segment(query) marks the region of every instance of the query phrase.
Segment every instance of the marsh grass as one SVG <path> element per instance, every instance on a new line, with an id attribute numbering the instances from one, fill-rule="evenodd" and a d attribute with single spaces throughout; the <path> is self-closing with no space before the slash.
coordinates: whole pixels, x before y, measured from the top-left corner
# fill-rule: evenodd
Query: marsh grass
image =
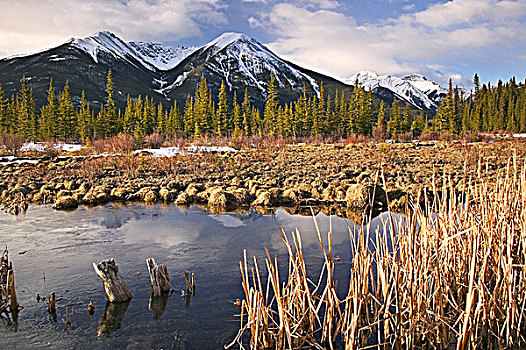
<path id="1" fill-rule="evenodd" d="M 389 212 L 380 229 L 373 232 L 370 225 L 362 225 L 358 232 L 350 232 L 351 256 L 348 293 L 337 293 L 331 231 L 327 233 L 327 245 L 323 243 L 321 232 L 314 220 L 324 264 L 319 277 L 308 275 L 302 248 L 301 235 L 297 230 L 290 240 L 281 230 L 281 237 L 288 252 L 288 274 L 280 277 L 277 257 L 271 257 L 267 249 L 263 272 L 256 258 L 249 264 L 246 253 L 240 267 L 244 297 L 241 308 L 239 333 L 228 347 L 248 345 L 251 349 L 343 348 L 348 349 L 381 348 L 412 349 L 525 348 L 526 342 L 526 166 L 513 159 L 496 180 L 489 182 L 481 169 L 476 179 L 464 179 L 461 193 L 447 176 L 439 183 L 435 180 L 431 189 L 420 192 L 421 198 L 415 198 L 402 219 Z"/>

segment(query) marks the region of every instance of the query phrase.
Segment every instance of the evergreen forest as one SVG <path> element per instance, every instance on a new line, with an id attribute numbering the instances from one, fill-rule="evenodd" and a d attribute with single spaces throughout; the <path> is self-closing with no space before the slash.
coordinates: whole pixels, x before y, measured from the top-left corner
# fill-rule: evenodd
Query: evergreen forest
<path id="1" fill-rule="evenodd" d="M 206 79 L 202 76 L 193 96 L 189 95 L 182 107 L 175 102 L 167 108 L 161 104 L 156 104 L 147 96 L 128 97 L 124 111 L 117 107 L 114 98 L 115 88 L 111 71 L 107 71 L 106 100 L 100 108 L 92 109 L 83 91 L 77 107 L 73 102 L 68 81 L 58 93 L 51 79 L 49 84 L 47 103 L 38 109 L 26 78 L 22 77 L 19 91 L 8 98 L 0 86 L 0 134 L 5 135 L 15 135 L 24 141 L 40 141 L 51 140 L 88 142 L 95 139 L 108 137 L 123 133 L 133 135 L 139 145 L 146 136 L 157 133 L 168 139 L 178 137 L 197 139 L 203 135 L 215 135 L 220 137 L 259 136 L 346 138 L 355 135 L 371 136 L 379 139 L 417 137 L 425 133 L 447 134 L 456 137 L 471 133 L 502 131 L 511 132 L 526 132 L 526 90 L 524 82 L 517 83 L 514 77 L 504 84 L 501 80 L 495 87 L 488 83 L 481 86 L 477 74 L 474 78 L 474 89 L 467 97 L 459 87 L 453 87 L 450 80 L 448 91 L 434 115 L 414 110 L 408 104 L 395 99 L 389 106 L 382 103 L 376 108 L 373 103 L 372 92 L 356 85 L 351 95 L 336 91 L 334 97 L 326 94 L 322 84 L 319 90 L 319 96 L 309 97 L 304 93 L 298 100 L 285 104 L 280 104 L 278 87 L 275 77 L 271 74 L 264 110 L 259 110 L 251 104 L 247 90 L 239 97 L 235 91 L 231 97 L 224 80 L 216 96 L 208 87 Z"/>

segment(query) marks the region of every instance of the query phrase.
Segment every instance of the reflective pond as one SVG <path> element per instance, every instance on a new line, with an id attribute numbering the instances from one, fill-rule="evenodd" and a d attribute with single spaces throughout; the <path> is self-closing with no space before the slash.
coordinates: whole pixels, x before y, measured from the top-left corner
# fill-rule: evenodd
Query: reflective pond
<path id="1" fill-rule="evenodd" d="M 278 209 L 270 215 L 263 215 L 251 210 L 245 212 L 216 215 L 198 207 L 182 208 L 174 206 L 146 206 L 132 205 L 110 205 L 92 208 L 82 207 L 72 212 L 56 211 L 47 206 L 31 207 L 23 218 L 0 213 L 0 245 L 8 247 L 15 274 L 19 302 L 22 307 L 17 324 L 0 319 L 0 349 L 221 349 L 234 338 L 239 326 L 238 309 L 234 304 L 235 299 L 243 297 L 239 267 L 245 248 L 249 257 L 258 256 L 262 269 L 264 265 L 264 248 L 268 248 L 271 255 L 277 255 L 282 268 L 286 269 L 286 250 L 279 234 L 279 226 L 289 233 L 296 229 L 300 230 L 308 267 L 316 279 L 322 265 L 322 258 L 312 216 L 291 215 L 284 209 Z M 316 218 L 324 236 L 327 232 L 332 221 L 334 252 L 342 258 L 336 264 L 336 276 L 344 290 L 348 275 L 350 256 L 349 229 L 356 229 L 355 225 L 347 220 L 318 213 Z M 113 257 L 134 296 L 129 303 L 115 305 L 107 304 L 101 282 L 93 271 L 92 264 Z M 171 283 L 178 290 L 166 298 L 157 299 L 150 303 L 150 282 L 145 260 L 150 257 L 167 266 Z M 184 270 L 195 272 L 197 286 L 195 296 L 189 299 L 182 298 L 180 290 L 185 289 Z M 57 314 L 55 320 L 47 311 L 47 303 L 36 299 L 37 294 L 47 297 L 53 290 L 57 296 Z M 91 300 L 96 307 L 92 316 L 87 311 L 87 305 Z M 381 216 L 372 220 L 373 228 L 381 223 Z M 65 324 L 69 314 L 71 325 Z"/>

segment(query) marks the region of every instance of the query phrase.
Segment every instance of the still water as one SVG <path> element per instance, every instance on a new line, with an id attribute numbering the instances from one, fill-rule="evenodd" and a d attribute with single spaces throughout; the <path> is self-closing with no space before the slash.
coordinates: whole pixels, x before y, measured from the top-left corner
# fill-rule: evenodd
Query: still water
<path id="1" fill-rule="evenodd" d="M 109 205 L 93 208 L 82 207 L 72 212 L 55 211 L 47 206 L 31 207 L 23 218 L 0 213 L 0 246 L 8 246 L 15 273 L 19 302 L 22 307 L 17 325 L 0 319 L 0 349 L 221 349 L 234 338 L 239 326 L 238 309 L 234 304 L 235 298 L 243 298 L 240 280 L 239 263 L 246 248 L 248 257 L 258 256 L 262 270 L 265 248 L 278 257 L 281 267 L 286 268 L 286 251 L 278 231 L 279 226 L 287 232 L 300 229 L 308 268 L 315 279 L 319 274 L 322 258 L 312 216 L 289 215 L 285 209 L 279 209 L 270 215 L 262 215 L 252 210 L 242 213 L 215 215 L 199 207 L 181 208 L 174 206 Z M 114 257 L 124 279 L 135 297 L 129 303 L 113 308 L 107 304 L 101 282 L 93 271 L 92 263 Z M 336 264 L 336 277 L 344 288 L 348 275 L 350 256 L 349 230 L 357 227 L 347 220 L 318 213 L 316 218 L 323 234 L 327 233 L 332 220 L 334 253 L 342 258 Z M 172 285 L 177 289 L 168 299 L 158 300 L 150 309 L 150 283 L 145 260 L 150 257 L 167 266 Z M 180 290 L 185 289 L 184 270 L 195 272 L 197 286 L 195 296 L 188 300 L 180 297 Z M 54 290 L 57 296 L 57 319 L 53 319 L 47 311 L 47 303 L 36 300 L 37 294 L 47 297 Z M 86 310 L 90 300 L 96 306 L 92 316 Z M 381 217 L 372 220 L 372 227 L 379 225 Z M 71 325 L 65 323 L 69 313 Z"/>

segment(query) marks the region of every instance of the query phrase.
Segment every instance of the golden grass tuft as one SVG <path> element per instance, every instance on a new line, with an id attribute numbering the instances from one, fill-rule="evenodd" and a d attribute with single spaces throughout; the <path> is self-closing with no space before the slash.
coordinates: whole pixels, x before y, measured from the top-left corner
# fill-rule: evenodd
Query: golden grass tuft
<path id="1" fill-rule="evenodd" d="M 331 232 L 327 232 L 327 247 L 322 242 L 320 230 L 315 222 L 324 264 L 317 282 L 313 282 L 308 275 L 302 249 L 301 236 L 298 230 L 292 234 L 292 241 L 281 231 L 281 236 L 288 251 L 288 275 L 280 279 L 277 259 L 266 250 L 266 284 L 262 281 L 258 261 L 254 257 L 254 267 L 249 270 L 246 254 L 240 265 L 242 284 L 245 296 L 242 302 L 239 334 L 228 347 L 249 345 L 251 349 L 343 348 L 347 349 L 382 348 L 488 349 L 507 348 L 518 349 L 526 346 L 526 165 L 518 166 L 515 159 L 495 181 L 488 182 L 481 171 L 473 181 L 466 178 L 461 191 L 446 177 L 440 186 L 435 183 L 430 191 L 421 191 L 423 198 L 416 198 L 413 204 L 402 219 L 389 212 L 381 230 L 372 233 L 369 226 L 362 226 L 359 232 L 350 232 L 351 250 L 350 280 L 347 295 L 337 295 Z"/>

